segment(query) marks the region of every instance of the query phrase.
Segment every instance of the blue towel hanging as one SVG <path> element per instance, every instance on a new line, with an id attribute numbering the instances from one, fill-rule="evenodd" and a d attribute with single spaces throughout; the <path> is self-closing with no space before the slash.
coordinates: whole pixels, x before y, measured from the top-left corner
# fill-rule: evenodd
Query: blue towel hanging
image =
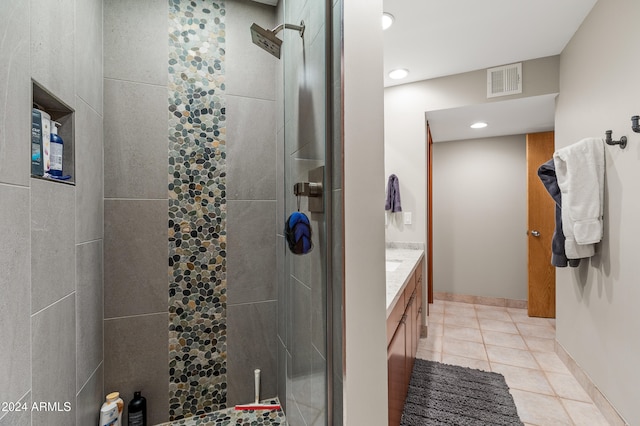
<path id="1" fill-rule="evenodd" d="M 300 255 L 309 253 L 313 249 L 312 237 L 312 233 L 309 219 L 304 213 L 298 212 L 294 212 L 288 218 L 285 225 L 285 237 L 288 243 L 290 251 Z"/>

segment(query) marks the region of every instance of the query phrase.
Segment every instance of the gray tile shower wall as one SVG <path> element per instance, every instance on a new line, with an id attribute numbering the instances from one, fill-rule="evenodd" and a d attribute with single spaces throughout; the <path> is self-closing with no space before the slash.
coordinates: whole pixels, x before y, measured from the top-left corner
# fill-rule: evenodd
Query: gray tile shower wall
<path id="1" fill-rule="evenodd" d="M 261 59 L 250 40 L 249 27 L 252 21 L 274 23 L 273 8 L 243 0 L 228 2 L 194 2 L 182 0 L 145 0 L 134 5 L 122 0 L 110 0 L 105 2 L 105 57 L 105 183 L 105 349 L 105 386 L 123 391 L 125 399 L 136 383 L 146 383 L 150 377 L 168 386 L 166 402 L 157 392 L 146 397 L 157 421 L 175 420 L 253 399 L 253 368 L 263 368 L 263 397 L 275 396 L 276 360 L 275 247 L 275 187 L 276 173 L 274 76 L 275 64 L 270 57 Z M 144 347 L 141 334 L 134 332 L 136 322 L 144 322 L 147 332 L 158 337 Z M 127 370 L 127 377 L 116 370 L 129 349 L 129 362 L 146 368 Z M 155 353 L 164 333 L 164 367 Z M 227 245 L 227 220 L 234 233 Z M 225 122 L 227 110 L 236 112 L 229 123 Z M 141 361 L 150 356 L 155 360 L 147 365 Z M 163 329 L 159 317 L 168 314 Z"/>
<path id="2" fill-rule="evenodd" d="M 227 50 L 225 79 L 227 91 L 227 95 L 245 98 L 268 100 L 274 101 L 276 97 L 275 77 L 279 62 L 272 56 L 257 49 L 255 45 L 251 42 L 250 27 L 254 22 L 266 28 L 272 29 L 277 25 L 274 7 L 253 3 L 249 0 L 234 0 L 225 2 L 227 30 L 226 41 Z M 266 121 L 259 124 L 269 123 Z"/>
<path id="3" fill-rule="evenodd" d="M 102 377 L 103 354 L 102 345 L 102 242 L 103 230 L 102 207 L 102 120 L 102 0 L 72 1 L 19 0 L 0 3 L 0 32 L 3 36 L 0 46 L 0 81 L 5 82 L 0 91 L 0 127 L 0 293 L 0 341 L 6 350 L 0 351 L 0 401 L 26 404 L 28 411 L 0 412 L 0 426 L 45 425 L 52 426 L 96 424 L 104 393 Z M 32 179 L 30 175 L 30 142 L 31 78 L 76 111 L 74 122 L 76 166 L 75 186 Z M 30 404 L 44 402 L 59 406 L 61 411 L 33 411 Z M 55 26 L 55 37 L 50 36 Z"/>
<path id="4" fill-rule="evenodd" d="M 168 0 L 145 0 L 134 2 L 119 0 L 104 0 L 104 163 L 105 167 L 104 188 L 104 392 L 119 391 L 127 406 L 135 391 L 140 390 L 147 399 L 149 421 L 153 424 L 169 421 L 168 297 L 167 260 L 167 226 L 168 208 L 167 175 L 168 161 L 167 120 Z"/>
<path id="5" fill-rule="evenodd" d="M 31 411 L 12 411 L 7 413 L 4 417 L 0 418 L 0 425 L 5 426 L 31 426 Z M 25 403 L 28 408 L 32 405 L 31 392 L 28 392 L 24 397 L 17 401 L 19 405 L 24 405 Z"/>
<path id="6" fill-rule="evenodd" d="M 227 293 L 227 301 L 229 305 L 264 302 L 276 300 L 276 281 L 275 264 L 276 260 L 275 245 L 275 200 L 258 201 L 250 200 L 234 201 L 228 201 L 228 251 L 230 256 L 227 261 L 228 270 L 227 275 L 228 284 Z"/>
<path id="7" fill-rule="evenodd" d="M 76 245 L 76 345 L 77 349 L 76 362 L 76 391 L 79 392 L 95 371 L 97 366 L 102 363 L 104 349 L 103 342 L 103 269 L 103 240 L 98 240 Z M 94 377 L 94 382 L 98 379 Z"/>
<path id="8" fill-rule="evenodd" d="M 108 29 L 104 35 L 104 78 L 141 83 L 158 86 L 167 86 L 167 56 L 168 52 L 167 33 L 167 14 L 168 0 L 141 0 L 133 2 L 126 0 L 104 0 L 104 28 Z"/>
<path id="9" fill-rule="evenodd" d="M 228 385 L 227 406 L 253 401 L 253 370 L 261 368 L 261 394 L 263 398 L 271 398 L 277 395 L 277 314 L 276 235 L 282 222 L 276 219 L 277 164 L 283 162 L 276 145 L 277 109 L 275 85 L 278 60 L 252 44 L 249 28 L 253 22 L 272 29 L 276 24 L 275 8 L 245 0 L 226 2 L 226 34 L 227 52 L 225 66 L 227 109 L 227 194 L 228 198 L 227 321 L 227 375 Z"/>
<path id="10" fill-rule="evenodd" d="M 31 99 L 30 64 L 30 55 L 24 54 L 30 50 L 30 27 L 29 23 L 30 0 L 18 0 L 0 4 L 0 32 L 3 36 L 3 40 L 0 44 L 0 57 L 4 59 L 0 63 L 0 81 L 4 82 L 0 88 L 0 100 L 2 105 L 12 105 L 8 108 L 3 107 L 0 113 L 0 157 L 0 182 L 18 185 L 25 187 L 29 187 L 30 163 L 24 159 L 29 158 L 30 150 L 29 143 L 20 143 L 29 139 Z"/>
<path id="11" fill-rule="evenodd" d="M 31 273 L 32 279 L 31 310 L 33 314 L 72 293 L 75 289 L 75 258 L 69 254 L 74 253 L 75 233 L 75 208 L 74 204 L 75 192 L 74 187 L 44 180 L 32 180 L 31 185 Z"/>
<path id="12" fill-rule="evenodd" d="M 104 365 L 102 362 L 88 381 L 84 384 L 83 388 L 79 390 L 76 401 L 76 426 L 89 425 L 96 425 L 96 407 L 100 407 L 105 397 L 104 392 Z"/>
<path id="13" fill-rule="evenodd" d="M 75 133 L 75 231 L 76 252 L 75 273 L 76 286 L 75 305 L 75 365 L 76 379 L 74 409 L 70 424 L 82 425 L 95 423 L 99 416 L 98 410 L 104 399 L 105 394 L 103 377 L 104 353 L 102 323 L 104 279 L 103 270 L 104 235 L 103 200 L 104 173 L 103 102 L 103 0 L 88 0 L 75 3 L 75 28 L 74 47 L 76 128 Z"/>
<path id="14" fill-rule="evenodd" d="M 76 1 L 76 14 L 75 29 L 77 34 L 82 34 L 82 37 L 77 37 L 75 41 L 75 77 L 76 95 L 95 111 L 98 116 L 103 117 L 103 70 L 104 64 L 103 53 L 103 0 L 93 0 L 89 1 Z M 100 130 L 96 129 L 94 134 L 103 133 L 100 125 Z M 95 144 L 97 140 L 93 140 L 88 143 Z M 77 122 L 84 123 L 79 117 Z M 78 111 L 81 105 L 76 105 Z M 98 141 L 102 143 L 102 137 Z"/>
<path id="15" fill-rule="evenodd" d="M 274 100 L 265 100 L 231 95 L 227 95 L 227 111 L 234 111 L 227 118 L 227 137 L 229 142 L 227 146 L 227 168 L 228 200 L 275 200 L 276 184 L 276 173 L 275 104 Z M 254 52 L 262 54 L 261 50 Z"/>
<path id="16" fill-rule="evenodd" d="M 105 119 L 104 123 L 105 151 L 105 198 L 144 199 L 167 199 L 166 183 L 167 179 L 167 94 L 166 83 L 162 86 L 117 79 L 106 78 L 104 83 L 105 91 Z"/>
<path id="17" fill-rule="evenodd" d="M 32 316 L 31 342 L 32 348 L 32 395 L 33 401 L 50 401 L 59 403 L 62 409 L 49 411 L 32 411 L 32 425 L 42 426 L 74 424 L 75 420 L 75 408 L 76 385 L 74 377 L 76 370 L 76 325 L 75 310 L 76 306 L 75 295 L 73 293 Z M 64 402 L 71 403 L 69 411 L 64 409 Z"/>
<path id="18" fill-rule="evenodd" d="M 76 40 L 86 36 L 85 34 L 75 33 L 76 13 L 74 0 L 61 0 L 54 2 L 47 0 L 31 0 L 30 18 L 31 41 L 30 48 L 31 70 L 31 77 L 68 105 L 75 109 L 76 94 L 75 85 L 75 64 L 78 59 L 75 55 Z M 101 73 L 99 69 L 82 70 L 95 78 L 96 73 Z M 95 23 L 95 16 L 81 16 L 79 20 L 87 20 Z M 55 26 L 55 37 L 51 32 Z"/>
<path id="19" fill-rule="evenodd" d="M 104 164 L 103 127 L 103 118 L 97 110 L 78 96 L 76 107 L 77 140 L 85 142 L 76 146 L 76 161 L 75 165 L 76 181 L 76 243 L 80 243 L 102 239 L 104 235 L 104 204 L 103 200 L 104 194 Z M 99 111 L 102 111 L 102 96 L 100 94 Z M 100 93 L 103 87 L 100 83 Z M 85 7 L 88 2 L 83 2 Z"/>
<path id="20" fill-rule="evenodd" d="M 276 311 L 277 307 L 275 301 L 266 301 L 233 305 L 229 304 L 227 311 L 227 324 L 228 328 L 227 345 L 227 352 L 232 355 L 227 360 L 228 388 L 228 401 L 236 401 L 227 405 L 232 406 L 236 403 L 244 404 L 253 402 L 254 369 L 261 369 L 261 396 L 275 395 L 277 390 L 276 375 L 277 368 L 276 357 L 276 344 L 274 340 L 276 324 Z"/>
<path id="21" fill-rule="evenodd" d="M 128 316 L 167 312 L 167 299 L 166 250 L 167 233 L 166 228 L 167 204 L 166 200 L 109 199 L 105 201 L 105 319 Z M 110 341 L 104 346 L 110 346 Z"/>
<path id="22" fill-rule="evenodd" d="M 31 389 L 31 370 L 30 355 L 31 351 L 30 330 L 30 299 L 31 295 L 30 248 L 30 226 L 29 215 L 23 212 L 29 212 L 29 188 L 0 184 L 0 232 L 3 237 L 0 246 L 0 268 L 3 272 L 0 276 L 0 288 L 2 292 L 0 299 L 0 323 L 4 325 L 0 330 L 0 339 L 10 350 L 0 351 L 0 372 L 4 385 L 0 387 L 0 401 L 18 401 Z"/>
<path id="23" fill-rule="evenodd" d="M 104 324 L 105 342 L 105 375 L 104 380 L 106 392 L 119 391 L 125 402 L 125 408 L 132 397 L 134 391 L 141 391 L 147 400 L 148 423 L 154 425 L 168 421 L 169 392 L 168 369 L 167 333 L 168 313 L 159 313 L 106 319 Z"/>

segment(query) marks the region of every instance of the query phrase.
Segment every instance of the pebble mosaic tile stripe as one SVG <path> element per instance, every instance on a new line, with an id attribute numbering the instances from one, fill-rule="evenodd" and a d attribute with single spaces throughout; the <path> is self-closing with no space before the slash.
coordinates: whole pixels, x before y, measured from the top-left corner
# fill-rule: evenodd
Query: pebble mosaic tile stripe
<path id="1" fill-rule="evenodd" d="M 188 0 L 169 0 L 168 112 L 169 116 L 169 177 L 168 181 L 169 203 L 168 233 L 169 239 L 169 321 L 170 421 L 202 415 L 226 408 L 226 198 L 224 66 L 225 56 L 225 3 L 220 1 Z M 197 423 L 202 424 L 227 424 L 223 423 Z"/>
<path id="2" fill-rule="evenodd" d="M 262 410 L 236 411 L 233 407 L 210 414 L 192 417 L 190 418 L 164 424 L 158 426 L 215 426 L 240 425 L 244 426 L 279 425 L 286 426 L 287 424 L 284 413 L 280 410 Z M 278 398 L 266 401 L 263 401 L 271 404 L 279 404 Z"/>

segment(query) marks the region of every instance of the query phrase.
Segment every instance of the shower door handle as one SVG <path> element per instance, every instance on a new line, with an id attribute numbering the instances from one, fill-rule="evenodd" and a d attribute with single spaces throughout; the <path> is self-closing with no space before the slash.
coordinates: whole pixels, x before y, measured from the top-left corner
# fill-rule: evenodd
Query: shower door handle
<path id="1" fill-rule="evenodd" d="M 295 183 L 293 188 L 295 196 L 304 196 L 308 197 L 308 207 L 310 212 L 315 213 L 323 213 L 324 209 L 323 197 L 324 183 L 324 166 L 321 166 L 308 171 L 309 182 L 301 182 Z"/>

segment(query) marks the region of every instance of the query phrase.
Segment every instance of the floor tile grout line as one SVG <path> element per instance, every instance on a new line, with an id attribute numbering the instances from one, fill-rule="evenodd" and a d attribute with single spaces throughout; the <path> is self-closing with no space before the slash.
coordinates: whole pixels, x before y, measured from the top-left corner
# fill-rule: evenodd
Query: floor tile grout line
<path id="1" fill-rule="evenodd" d="M 550 327 L 555 331 L 555 324 L 548 322 L 545 324 L 538 324 L 526 322 L 519 322 L 509 311 L 509 317 L 512 321 L 503 321 L 511 324 L 517 329 L 517 334 L 513 333 L 506 333 L 503 331 L 496 331 L 517 336 L 524 342 L 526 349 L 510 348 L 523 351 L 529 353 L 534 359 L 537 369 L 520 366 L 511 366 L 513 367 L 541 371 L 553 392 L 553 395 L 528 390 L 516 389 L 522 392 L 552 397 L 561 405 L 563 411 L 572 426 L 577 426 L 565 405 L 564 401 L 571 401 L 590 405 L 600 412 L 591 399 L 590 402 L 577 399 L 561 397 L 551 383 L 549 377 L 549 373 L 566 375 L 570 377 L 575 377 L 568 371 L 567 373 L 554 371 L 545 369 L 534 353 L 547 354 L 554 354 L 554 351 L 537 350 L 531 346 L 526 337 L 537 339 L 549 340 L 553 340 L 553 338 L 522 334 L 521 330 L 517 326 L 517 324 Z M 479 320 L 477 306 L 476 304 L 468 304 L 474 308 L 475 319 L 478 323 L 478 329 L 482 338 L 482 342 L 490 371 L 494 371 L 492 363 L 489 359 L 488 354 L 485 333 L 495 331 L 485 329 L 480 325 Z M 433 337 L 440 337 L 443 341 L 442 343 L 443 347 L 441 352 L 433 351 L 428 351 L 439 356 L 441 361 L 445 354 L 444 349 L 444 316 L 446 312 L 446 303 L 443 303 L 443 309 L 440 313 L 443 318 L 442 326 L 443 330 L 442 335 Z M 453 354 L 449 355 L 467 359 L 471 361 L 482 361 L 477 359 Z M 474 343 L 478 343 L 471 340 L 459 339 L 454 337 L 446 338 L 461 341 L 465 341 Z M 470 328 L 462 325 L 452 324 L 448 326 L 463 328 Z M 492 346 L 503 347 L 499 345 L 490 345 Z M 495 321 L 501 321 L 496 318 Z M 494 362 L 493 364 L 502 364 Z"/>
<path id="2" fill-rule="evenodd" d="M 546 371 L 538 361 L 537 359 L 532 353 L 531 349 L 527 343 L 525 338 L 517 324 L 511 312 L 509 312 L 509 316 L 510 316 L 514 325 L 518 331 L 518 336 L 524 341 L 527 348 L 527 351 L 534 360 L 535 364 L 538 366 L 549 386 L 554 396 L 558 401 L 562 409 L 571 423 L 571 424 L 575 426 L 575 424 L 572 418 L 566 409 L 549 378 Z"/>

